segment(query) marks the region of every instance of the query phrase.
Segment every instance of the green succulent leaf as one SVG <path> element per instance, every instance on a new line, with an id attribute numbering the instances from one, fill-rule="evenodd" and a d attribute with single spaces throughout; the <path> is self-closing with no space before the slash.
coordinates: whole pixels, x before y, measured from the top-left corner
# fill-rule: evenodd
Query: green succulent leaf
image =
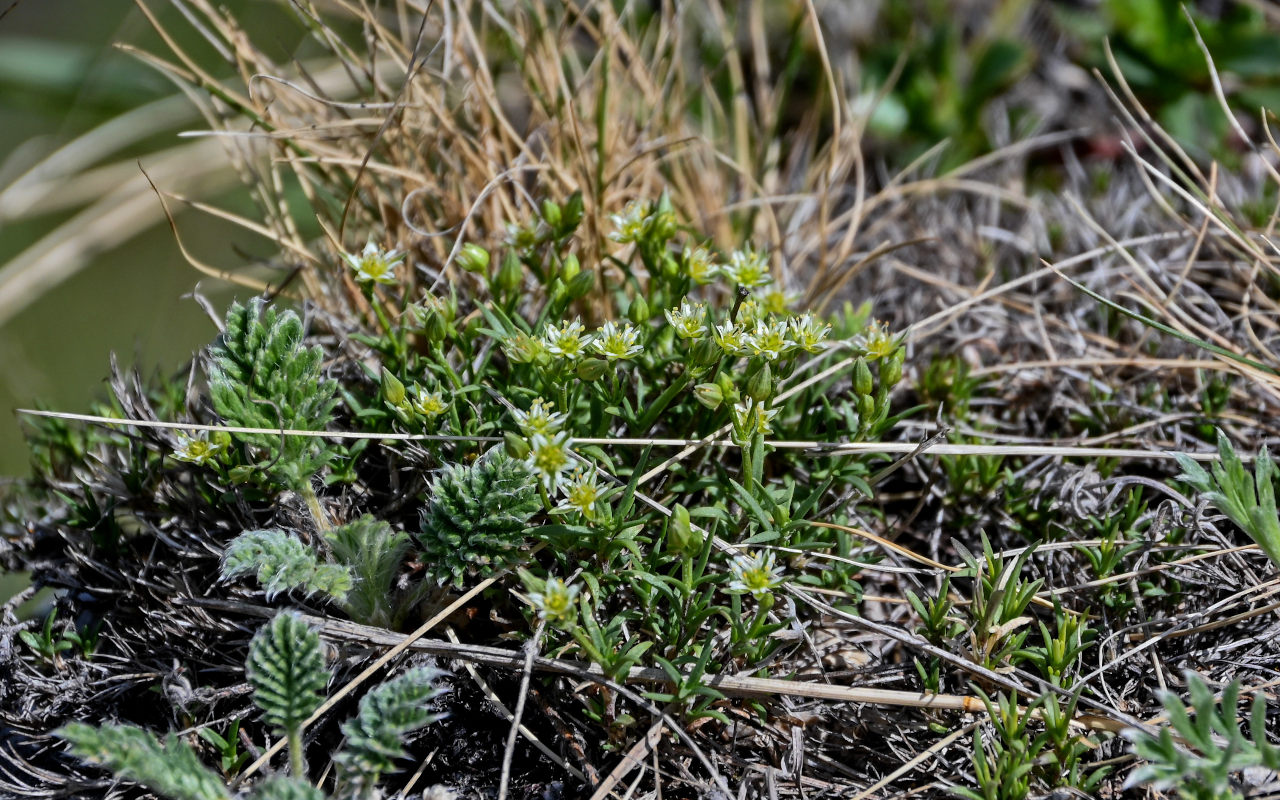
<path id="1" fill-rule="evenodd" d="M 323 701 L 323 693 L 331 676 L 325 666 L 318 635 L 295 613 L 283 611 L 253 637 L 246 666 L 246 676 L 254 691 L 253 701 L 263 711 L 266 722 L 282 732 L 296 732 Z"/>
<path id="2" fill-rule="evenodd" d="M 226 800 L 231 796 L 221 779 L 200 761 L 195 752 L 186 744 L 171 734 L 162 742 L 149 732 L 133 726 L 112 724 L 96 727 L 80 723 L 72 723 L 56 731 L 56 735 L 70 742 L 75 753 L 91 763 L 102 765 L 119 777 L 139 784 L 156 793 L 175 800 Z"/>
<path id="3" fill-rule="evenodd" d="M 352 575 L 345 566 L 320 563 L 313 549 L 291 534 L 280 530 L 257 530 L 243 533 L 232 540 L 223 556 L 221 570 L 223 579 L 232 579 L 253 573 L 271 600 L 280 592 L 297 589 L 308 595 L 323 594 L 342 600 L 353 587 Z"/>

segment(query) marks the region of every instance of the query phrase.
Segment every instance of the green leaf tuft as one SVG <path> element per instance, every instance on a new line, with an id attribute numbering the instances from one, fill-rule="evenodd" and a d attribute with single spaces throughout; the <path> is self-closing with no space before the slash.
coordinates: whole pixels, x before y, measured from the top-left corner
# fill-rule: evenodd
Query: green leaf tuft
<path id="1" fill-rule="evenodd" d="M 395 762 L 405 756 L 403 741 L 405 736 L 445 716 L 428 710 L 427 704 L 445 691 L 432 683 L 441 673 L 433 668 L 414 668 L 373 689 L 361 699 L 357 715 L 343 724 L 342 729 L 347 738 L 346 746 L 335 758 L 346 781 L 361 794 L 369 793 L 381 776 L 396 769 Z"/>
<path id="2" fill-rule="evenodd" d="M 438 583 L 461 586 L 468 575 L 486 576 L 519 562 L 528 520 L 541 508 L 536 479 L 524 462 L 512 459 L 500 448 L 494 448 L 470 466 L 456 465 L 444 468 L 432 487 L 432 498 L 423 515 L 421 533 L 416 537 L 422 549 L 422 560 Z"/>
<path id="3" fill-rule="evenodd" d="M 75 753 L 88 761 L 105 767 L 121 778 L 135 782 L 158 794 L 177 800 L 227 800 L 230 796 L 221 779 L 203 764 L 189 746 L 170 733 L 162 743 L 153 735 L 137 727 L 115 724 L 96 727 L 73 722 L 56 731 L 56 735 L 70 742 Z"/>
<path id="4" fill-rule="evenodd" d="M 344 566 L 320 563 L 313 549 L 293 535 L 280 530 L 257 530 L 243 533 L 232 540 L 223 556 L 221 570 L 223 579 L 231 579 L 254 573 L 270 600 L 283 591 L 300 588 L 307 595 L 324 594 L 341 600 L 346 597 L 353 584 L 351 573 Z"/>
<path id="5" fill-rule="evenodd" d="M 323 701 L 323 694 L 330 677 L 325 665 L 317 633 L 305 624 L 297 614 L 283 611 L 255 635 L 251 643 L 246 668 L 246 676 L 254 691 L 253 701 L 264 713 L 264 720 L 283 733 L 296 732 Z"/>

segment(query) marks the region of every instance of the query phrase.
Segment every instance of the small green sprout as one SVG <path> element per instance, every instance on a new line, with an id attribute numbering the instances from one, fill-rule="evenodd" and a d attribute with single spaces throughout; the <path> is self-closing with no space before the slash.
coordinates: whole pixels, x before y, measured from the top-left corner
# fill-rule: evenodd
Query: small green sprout
<path id="1" fill-rule="evenodd" d="M 1212 465 L 1212 474 L 1184 453 L 1175 454 L 1182 471 L 1180 479 L 1187 482 L 1252 538 L 1276 565 L 1280 567 L 1280 515 L 1277 511 L 1273 478 L 1276 468 L 1267 448 L 1263 447 L 1256 460 L 1255 471 L 1252 479 L 1227 437 L 1219 430 L 1218 435 L 1219 461 Z"/>

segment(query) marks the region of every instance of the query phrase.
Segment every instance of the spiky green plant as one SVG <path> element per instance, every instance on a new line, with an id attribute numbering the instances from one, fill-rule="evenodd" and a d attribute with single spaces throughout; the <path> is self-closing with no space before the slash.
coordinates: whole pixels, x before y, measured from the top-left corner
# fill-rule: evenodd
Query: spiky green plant
<path id="1" fill-rule="evenodd" d="M 469 575 L 485 576 L 518 562 L 527 522 L 541 507 L 535 478 L 525 463 L 511 458 L 501 449 L 495 447 L 471 465 L 455 465 L 445 468 L 432 486 L 430 502 L 423 515 L 421 531 L 417 537 L 422 550 L 421 559 L 436 582 L 461 586 Z"/>
<path id="2" fill-rule="evenodd" d="M 320 705 L 331 674 L 326 669 L 318 635 L 294 612 L 282 612 L 255 635 L 251 643 L 245 669 L 247 678 L 254 691 L 252 700 L 262 710 L 264 720 L 288 738 L 292 773 L 296 777 L 305 778 L 306 772 L 302 738 L 302 731 L 307 719 Z"/>
<path id="3" fill-rule="evenodd" d="M 194 751 L 172 733 L 162 742 L 152 734 L 137 727 L 117 724 L 109 724 L 98 727 L 72 722 L 54 733 L 70 742 L 75 753 L 87 761 L 104 766 L 122 778 L 136 782 L 157 793 L 176 800 L 227 800 L 231 795 L 217 774 L 202 764 Z"/>
<path id="4" fill-rule="evenodd" d="M 265 720 L 288 736 L 293 775 L 267 777 L 248 794 L 254 800 L 325 800 L 325 793 L 307 782 L 301 747 L 302 726 L 319 705 L 330 674 L 325 669 L 318 636 L 294 612 L 283 612 L 261 629 L 253 639 L 245 669 L 253 694 L 253 702 L 263 710 Z M 429 702 L 445 691 L 432 683 L 443 673 L 433 668 L 418 667 L 374 688 L 361 699 L 357 715 L 341 727 L 348 741 L 335 757 L 345 785 L 337 797 L 377 797 L 379 777 L 396 769 L 395 761 L 405 756 L 404 737 L 445 716 L 427 709 Z M 56 731 L 79 756 L 173 800 L 229 800 L 233 796 L 218 775 L 202 763 L 194 750 L 171 733 L 162 741 L 138 727 L 110 724 L 97 727 L 74 722 Z"/>
<path id="5" fill-rule="evenodd" d="M 252 794 L 253 800 L 326 800 L 326 796 L 323 791 L 305 781 L 289 777 L 276 776 L 267 779 L 257 786 Z"/>
<path id="6" fill-rule="evenodd" d="M 283 591 L 300 588 L 306 595 L 322 594 L 343 600 L 354 586 L 351 572 L 344 566 L 319 562 L 314 550 L 294 535 L 281 530 L 258 530 L 243 533 L 232 540 L 223 556 L 221 572 L 224 579 L 231 579 L 254 573 L 270 600 Z"/>
<path id="7" fill-rule="evenodd" d="M 1182 471 L 1180 479 L 1186 481 L 1251 537 L 1276 565 L 1280 567 L 1280 515 L 1277 511 L 1273 478 L 1276 468 L 1267 448 L 1263 447 L 1256 460 L 1254 473 L 1251 477 L 1228 438 L 1219 430 L 1218 435 L 1219 461 L 1211 466 L 1212 474 L 1184 453 L 1175 454 Z"/>
<path id="8" fill-rule="evenodd" d="M 227 313 L 224 332 L 209 352 L 210 397 L 215 410 L 229 426 L 314 431 L 325 430 L 335 406 L 336 381 L 323 379 L 321 365 L 323 353 L 320 347 L 303 348 L 303 325 L 296 313 L 267 307 L 260 298 L 247 304 L 233 303 Z M 332 459 L 335 450 L 321 438 L 247 433 L 238 433 L 233 435 L 243 444 L 250 465 L 232 470 L 233 477 L 258 480 L 272 487 L 308 493 L 310 479 Z"/>
<path id="9" fill-rule="evenodd" d="M 411 547 L 409 534 L 392 530 L 391 525 L 366 514 L 358 519 L 333 529 L 325 535 L 334 557 L 352 577 L 352 584 L 341 601 L 344 610 L 355 620 L 365 624 L 383 627 L 395 627 L 408 609 L 419 600 L 427 587 L 420 582 L 414 587 L 399 590 L 395 584 L 399 568 Z"/>
<path id="10" fill-rule="evenodd" d="M 1132 741 L 1135 754 L 1146 762 L 1129 776 L 1125 788 L 1145 784 L 1159 791 L 1174 789 L 1185 800 L 1216 800 L 1244 797 L 1232 781 L 1232 774 L 1247 768 L 1260 766 L 1275 771 L 1280 770 L 1280 748 L 1270 743 L 1267 737 L 1267 705 L 1263 693 L 1255 693 L 1248 722 L 1252 739 L 1242 732 L 1235 716 L 1241 685 L 1236 680 L 1223 688 L 1221 703 L 1215 703 L 1213 691 L 1198 674 L 1187 670 L 1185 674 L 1194 717 L 1189 715 L 1182 700 L 1171 692 L 1161 693 L 1161 699 L 1170 723 L 1154 734 L 1137 729 L 1126 731 L 1125 736 Z"/>
<path id="11" fill-rule="evenodd" d="M 398 677 L 375 688 L 361 699 L 358 714 L 343 724 L 342 729 L 347 738 L 344 749 L 335 756 L 343 778 L 360 798 L 373 796 L 380 776 L 396 769 L 395 762 L 405 756 L 403 741 L 405 736 L 430 724 L 444 715 L 428 710 L 427 704 L 445 691 L 432 683 L 441 674 L 438 670 L 420 667 L 408 671 Z"/>

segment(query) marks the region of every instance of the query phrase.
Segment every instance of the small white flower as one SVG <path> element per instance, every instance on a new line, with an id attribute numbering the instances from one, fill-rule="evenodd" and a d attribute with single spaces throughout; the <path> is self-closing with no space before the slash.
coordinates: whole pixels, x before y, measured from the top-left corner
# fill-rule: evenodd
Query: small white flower
<path id="1" fill-rule="evenodd" d="M 793 318 L 789 321 L 792 338 L 797 347 L 811 353 L 821 352 L 825 345 L 825 341 L 831 330 L 831 324 L 825 324 L 818 318 L 810 313 L 806 313 L 798 317 Z"/>
<path id="2" fill-rule="evenodd" d="M 620 327 L 610 320 L 597 331 L 591 345 L 595 351 L 611 361 L 631 359 L 643 351 L 643 347 L 637 343 L 639 332 L 631 323 L 623 323 Z"/>
<path id="3" fill-rule="evenodd" d="M 795 342 L 788 338 L 789 328 L 785 321 L 759 321 L 751 335 L 746 338 L 746 345 L 752 355 L 758 356 L 771 361 L 779 358 L 792 350 L 795 346 Z"/>
<path id="4" fill-rule="evenodd" d="M 750 556 L 736 554 L 731 565 L 732 579 L 727 588 L 730 594 L 750 594 L 757 598 L 767 595 L 783 583 L 783 568 L 775 565 L 775 557 L 773 551 L 766 551 Z"/>
<path id="5" fill-rule="evenodd" d="M 396 282 L 395 269 L 404 259 L 404 254 L 394 250 L 384 251 L 370 240 L 359 255 L 343 253 L 343 257 L 355 272 L 355 280 L 362 284 L 392 284 Z"/>
<path id="6" fill-rule="evenodd" d="M 779 288 L 775 287 L 761 292 L 757 297 L 761 308 L 767 313 L 781 316 L 787 314 L 789 309 L 798 299 L 798 294 L 786 292 Z"/>
<path id="7" fill-rule="evenodd" d="M 756 433 L 767 435 L 772 433 L 771 421 L 778 414 L 778 409 L 767 409 L 760 403 L 748 397 L 745 402 L 734 405 L 734 422 L 736 430 L 743 439 L 748 439 Z"/>
<path id="8" fill-rule="evenodd" d="M 869 360 L 877 360 L 892 354 L 897 348 L 897 344 L 884 323 L 877 321 L 871 321 L 864 332 L 855 339 L 854 345 L 865 354 Z"/>
<path id="9" fill-rule="evenodd" d="M 690 279 L 700 285 L 705 285 L 714 281 L 720 271 L 720 266 L 716 264 L 710 252 L 704 248 L 697 248 L 691 251 L 686 251 L 684 258 L 684 265 Z"/>
<path id="10" fill-rule="evenodd" d="M 769 267 L 767 254 L 758 252 L 749 247 L 739 250 L 735 250 L 730 256 L 729 264 L 721 267 L 721 272 L 737 285 L 750 288 L 770 283 L 772 279 L 769 272 Z"/>
<path id="11" fill-rule="evenodd" d="M 526 462 L 531 469 L 539 475 L 541 481 L 548 491 L 555 491 L 564 480 L 564 474 L 572 462 L 571 449 L 572 441 L 564 431 L 553 435 L 535 434 L 530 439 L 530 452 Z"/>
<path id="12" fill-rule="evenodd" d="M 580 586 L 566 584 L 561 578 L 549 578 L 540 592 L 530 592 L 529 603 L 537 610 L 539 617 L 554 625 L 566 625 L 573 621 L 576 611 L 574 603 L 580 592 Z"/>
<path id="13" fill-rule="evenodd" d="M 747 352 L 746 345 L 746 333 L 732 322 L 727 321 L 721 325 L 715 327 L 712 334 L 713 339 L 726 355 L 735 356 L 741 355 Z"/>
<path id="14" fill-rule="evenodd" d="M 428 391 L 419 385 L 414 385 L 412 394 L 409 399 L 410 405 L 413 411 L 429 420 L 434 419 L 447 411 L 449 404 L 444 398 L 440 391 Z"/>
<path id="15" fill-rule="evenodd" d="M 615 229 L 609 238 L 618 243 L 629 243 L 639 241 L 642 237 L 646 218 L 649 212 L 648 203 L 637 200 L 628 203 L 621 214 L 610 214 L 610 219 Z"/>
<path id="16" fill-rule="evenodd" d="M 569 481 L 561 487 L 565 497 L 555 510 L 564 513 L 577 512 L 590 521 L 595 519 L 598 513 L 596 504 L 601 501 L 601 489 L 597 482 L 597 474 L 594 468 L 591 472 L 585 473 L 581 470 L 577 470 Z"/>
<path id="17" fill-rule="evenodd" d="M 553 356 L 571 361 L 575 361 L 583 355 L 586 348 L 594 339 L 594 335 L 583 335 L 584 327 L 580 320 L 576 318 L 571 322 L 566 322 L 559 326 L 548 326 L 543 335 L 543 341 L 547 351 Z"/>
<path id="18" fill-rule="evenodd" d="M 511 410 L 518 426 L 525 435 L 531 437 L 538 435 L 549 437 L 554 435 L 560 431 L 566 418 L 566 413 L 555 413 L 551 411 L 555 403 L 546 403 L 540 396 L 534 400 L 527 412 L 523 412 L 517 409 Z"/>
<path id="19" fill-rule="evenodd" d="M 201 431 L 192 436 L 179 432 L 177 436 L 179 443 L 172 456 L 177 460 L 202 466 L 216 460 L 226 449 L 226 444 L 209 440 L 207 431 Z"/>
<path id="20" fill-rule="evenodd" d="M 686 300 L 681 303 L 680 308 L 668 309 L 663 313 L 679 337 L 686 339 L 695 339 L 700 337 L 707 331 L 705 307 L 702 303 L 692 303 Z"/>

